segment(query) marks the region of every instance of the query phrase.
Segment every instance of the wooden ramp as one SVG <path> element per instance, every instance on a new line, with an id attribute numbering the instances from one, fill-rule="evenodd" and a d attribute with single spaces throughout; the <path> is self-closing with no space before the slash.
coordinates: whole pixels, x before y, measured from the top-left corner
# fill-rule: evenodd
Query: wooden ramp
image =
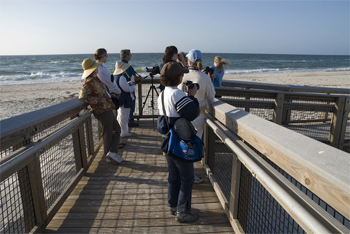
<path id="1" fill-rule="evenodd" d="M 233 233 L 232 228 L 207 177 L 200 163 L 197 163 L 195 173 L 204 178 L 204 182 L 200 184 L 194 184 L 192 199 L 192 210 L 200 215 L 200 219 L 194 223 L 188 224 L 181 224 L 174 220 L 174 216 L 170 214 L 167 205 L 167 162 L 160 150 L 161 135 L 154 129 L 152 120 L 140 120 L 140 126 L 130 131 L 134 133 L 133 137 L 123 139 L 127 144 L 119 153 L 125 160 L 122 164 L 116 165 L 106 162 L 102 155 L 102 151 L 99 152 L 90 168 L 44 231 L 44 233 L 172 233 Z"/>

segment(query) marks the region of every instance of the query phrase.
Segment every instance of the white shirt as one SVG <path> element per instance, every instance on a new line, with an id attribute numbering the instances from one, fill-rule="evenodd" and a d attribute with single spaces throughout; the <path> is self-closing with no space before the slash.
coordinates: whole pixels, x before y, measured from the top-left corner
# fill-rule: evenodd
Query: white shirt
<path id="1" fill-rule="evenodd" d="M 124 92 L 130 92 L 130 95 L 133 101 L 135 98 L 133 94 L 132 94 L 135 90 L 135 84 L 131 85 L 129 85 L 129 84 L 124 76 L 121 76 L 119 79 L 119 84 L 121 88 L 122 88 Z M 118 79 L 115 79 L 115 83 L 117 80 Z"/>
<path id="2" fill-rule="evenodd" d="M 158 100 L 158 105 L 159 113 L 160 115 L 164 115 L 164 113 L 162 103 L 162 96 L 164 92 L 164 105 L 167 117 L 180 117 L 179 113 L 178 112 L 185 106 L 189 103 L 193 101 L 192 100 L 186 96 L 186 94 L 175 86 L 166 86 L 163 92 L 159 95 Z"/>
<path id="3" fill-rule="evenodd" d="M 111 82 L 111 74 L 107 67 L 103 66 L 105 65 L 103 64 L 98 68 L 98 72 L 97 76 L 101 81 L 102 83 L 106 85 L 111 93 L 120 94 L 121 92 L 121 91 L 118 86 L 117 86 L 115 82 Z"/>

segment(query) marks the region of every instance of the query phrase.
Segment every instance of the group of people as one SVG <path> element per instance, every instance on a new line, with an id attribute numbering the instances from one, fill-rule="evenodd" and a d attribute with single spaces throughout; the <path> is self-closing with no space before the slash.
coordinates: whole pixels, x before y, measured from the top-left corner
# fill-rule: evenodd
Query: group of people
<path id="1" fill-rule="evenodd" d="M 107 162 L 121 163 L 124 159 L 118 155 L 118 150 L 124 147 L 126 143 L 121 141 L 121 137 L 129 137 L 132 135 L 129 131 L 129 127 L 137 127 L 138 123 L 134 122 L 133 114 L 135 107 L 135 83 L 142 80 L 142 77 L 138 75 L 129 63 L 132 55 L 129 49 L 121 50 L 120 55 L 121 60 L 116 62 L 114 74 L 112 75 L 109 70 L 104 64 L 106 63 L 108 56 L 107 52 L 104 48 L 100 48 L 95 52 L 94 57 L 95 61 L 91 59 L 86 59 L 81 63 L 84 71 L 82 77 L 84 80 L 83 86 L 78 97 L 91 106 L 92 111 L 101 126 L 104 149 L 104 153 Z M 115 117 L 113 110 L 117 109 L 117 105 L 119 106 L 117 117 Z M 112 100 L 112 95 L 117 98 L 118 104 Z"/>
<path id="2" fill-rule="evenodd" d="M 85 80 L 79 98 L 91 106 L 94 115 L 101 125 L 104 148 L 104 153 L 107 157 L 107 161 L 122 162 L 123 158 L 118 155 L 118 149 L 126 144 L 119 141 L 121 137 L 127 137 L 131 135 L 128 131 L 128 126 L 136 126 L 133 121 L 133 111 L 135 107 L 135 82 L 142 80 L 137 74 L 129 63 L 131 56 L 130 50 L 121 50 L 121 60 L 116 62 L 115 69 L 113 76 L 104 65 L 108 57 L 106 49 L 98 49 L 95 54 L 95 61 L 86 58 L 82 64 L 84 72 L 82 76 Z M 214 74 L 210 76 L 202 72 L 203 66 L 202 62 L 203 58 L 201 51 L 193 49 L 186 55 L 178 51 L 175 46 L 167 46 L 160 67 L 160 82 L 163 87 L 163 101 L 160 94 L 158 98 L 159 117 L 157 123 L 157 129 L 162 134 L 166 134 L 178 118 L 184 118 L 190 121 L 196 130 L 198 138 L 202 138 L 206 118 L 205 111 L 207 104 L 215 98 L 215 86 L 220 88 L 224 70 L 223 66 L 229 62 L 216 56 L 214 62 Z M 173 156 L 165 155 L 168 166 L 168 205 L 172 214 L 178 222 L 195 222 L 199 215 L 191 213 L 191 200 L 193 183 L 200 183 L 203 179 L 194 175 L 194 163 L 180 160 Z M 117 119 L 112 111 L 116 108 L 111 95 L 116 95 L 119 100 L 119 107 Z M 165 126 L 165 112 L 168 118 L 169 126 Z M 199 84 L 190 86 L 185 84 L 192 83 Z"/>

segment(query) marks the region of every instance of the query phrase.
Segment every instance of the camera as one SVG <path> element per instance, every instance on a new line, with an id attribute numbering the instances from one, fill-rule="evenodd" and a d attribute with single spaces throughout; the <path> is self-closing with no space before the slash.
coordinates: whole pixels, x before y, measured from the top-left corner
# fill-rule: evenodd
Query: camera
<path id="1" fill-rule="evenodd" d="M 194 83 L 191 81 L 185 81 L 184 83 L 183 81 L 183 86 L 184 84 L 183 88 L 186 86 L 188 86 L 188 89 L 193 89 L 196 84 L 197 90 L 199 90 L 200 86 L 198 83 Z"/>
<path id="2" fill-rule="evenodd" d="M 150 73 L 150 75 L 153 75 L 151 76 L 158 74 L 160 74 L 160 69 L 158 65 L 156 65 L 151 68 L 147 68 L 146 66 L 146 71 Z"/>
<path id="3" fill-rule="evenodd" d="M 214 69 L 211 68 L 207 66 L 203 71 L 204 73 L 208 75 L 208 72 L 211 76 L 214 72 Z"/>

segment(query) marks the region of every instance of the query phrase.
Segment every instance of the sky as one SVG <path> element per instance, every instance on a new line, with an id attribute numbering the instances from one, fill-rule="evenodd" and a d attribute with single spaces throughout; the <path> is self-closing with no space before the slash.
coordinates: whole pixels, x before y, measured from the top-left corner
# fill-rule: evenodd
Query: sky
<path id="1" fill-rule="evenodd" d="M 244 0 L 206 1 L 195 0 L 177 1 L 140 1 L 133 0 L 125 1 L 47 0 L 43 1 L 27 0 L 0 0 L 0 55 L 73 54 L 87 54 L 94 53 L 97 48 L 106 48 L 109 53 L 118 53 L 122 49 L 128 48 L 134 53 L 164 52 L 166 46 L 174 45 L 181 51 L 188 51 L 192 49 L 198 49 L 205 53 L 244 53 L 289 54 L 338 55 L 350 55 L 349 14 L 350 7 L 349 0 L 318 1 L 308 0 L 293 1 L 289 0 L 259 1 Z"/>

